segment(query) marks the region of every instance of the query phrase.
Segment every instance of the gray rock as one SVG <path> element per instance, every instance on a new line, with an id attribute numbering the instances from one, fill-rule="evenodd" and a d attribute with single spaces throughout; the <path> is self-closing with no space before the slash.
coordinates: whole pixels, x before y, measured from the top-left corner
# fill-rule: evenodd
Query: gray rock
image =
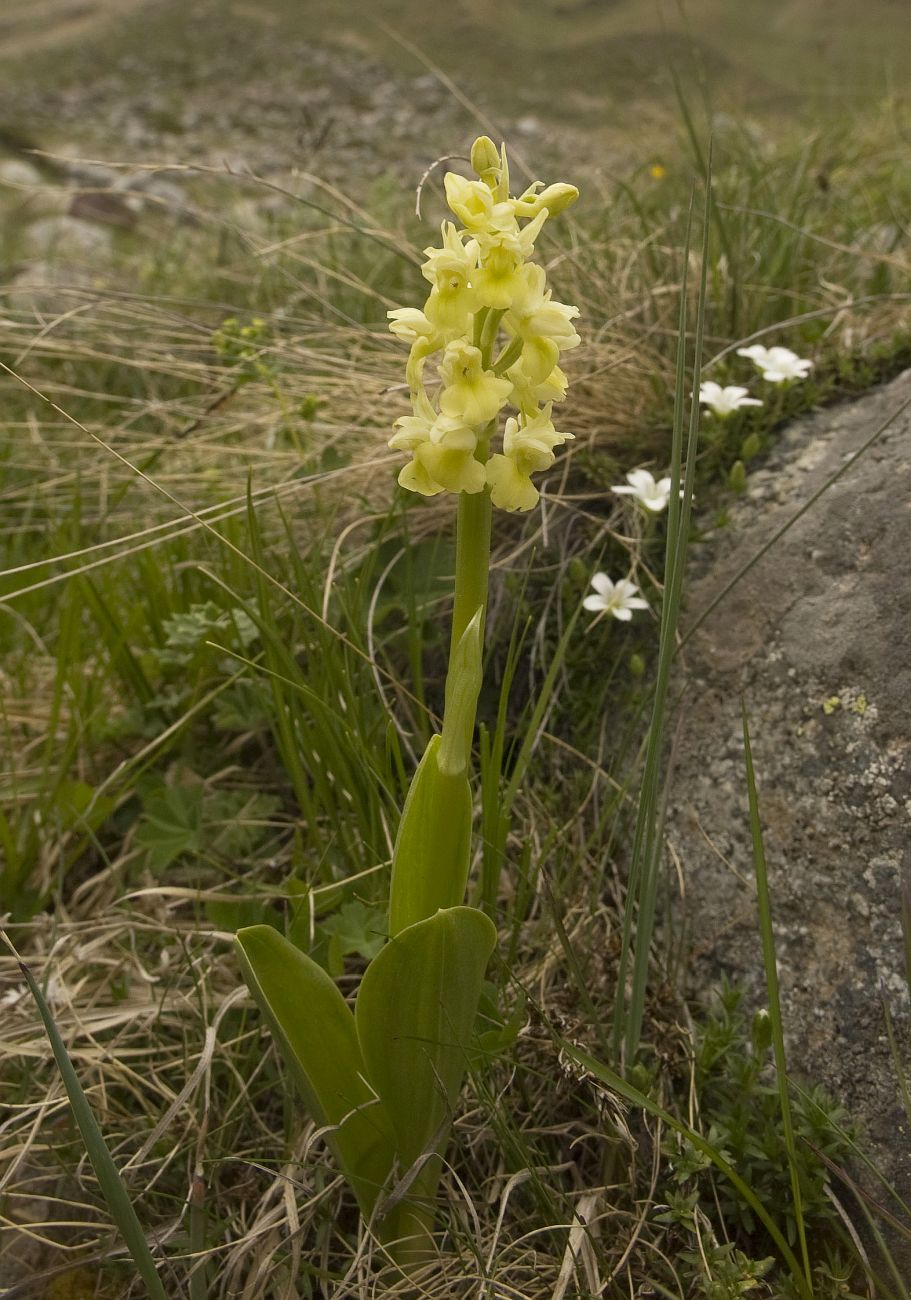
<path id="1" fill-rule="evenodd" d="M 67 260 L 103 256 L 110 252 L 112 244 L 110 231 L 94 223 L 68 215 L 43 218 L 28 225 L 23 233 L 23 243 L 26 251 L 35 257 Z"/>
<path id="2" fill-rule="evenodd" d="M 741 694 L 748 707 L 772 897 L 790 1070 L 799 1079 L 823 1083 L 862 1126 L 868 1148 L 905 1198 L 911 1191 L 911 1150 L 882 1008 L 890 1009 L 906 1071 L 911 1069 L 911 1021 L 900 915 L 902 882 L 911 879 L 909 742 L 911 738 L 911 410 L 904 411 L 881 437 L 736 586 L 695 633 L 682 654 L 683 719 L 668 831 L 684 869 L 694 988 L 704 994 L 723 972 L 746 989 L 752 1007 L 766 1005 L 766 996 L 753 879 L 740 715 Z M 862 400 L 814 414 L 791 425 L 734 510 L 732 527 L 696 560 L 688 601 L 690 625 L 769 536 L 911 395 L 911 371 Z"/>
<path id="3" fill-rule="evenodd" d="M 5 294 L 4 305 L 14 311 L 33 313 L 41 317 L 53 317 L 67 311 L 85 299 L 86 291 L 93 288 L 92 280 L 83 267 L 64 263 L 39 260 L 34 262 L 13 277 Z"/>

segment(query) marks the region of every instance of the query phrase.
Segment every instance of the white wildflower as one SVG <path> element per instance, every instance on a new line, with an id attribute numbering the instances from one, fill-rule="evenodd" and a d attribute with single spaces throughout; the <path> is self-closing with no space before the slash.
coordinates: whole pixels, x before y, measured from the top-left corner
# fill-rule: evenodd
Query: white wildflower
<path id="1" fill-rule="evenodd" d="M 670 497 L 672 479 L 668 476 L 656 481 L 651 473 L 644 469 L 636 469 L 626 474 L 627 485 L 612 486 L 612 491 L 619 495 L 630 495 L 640 502 L 647 510 L 657 513 L 665 509 Z"/>
<path id="2" fill-rule="evenodd" d="M 630 621 L 634 610 L 647 609 L 649 604 L 642 598 L 637 585 L 627 579 L 619 579 L 615 584 L 605 574 L 600 572 L 594 575 L 591 582 L 596 594 L 585 597 L 583 607 L 588 611 L 611 615 L 622 622 Z"/>
<path id="3" fill-rule="evenodd" d="M 710 407 L 714 414 L 724 418 L 745 406 L 758 406 L 763 404 L 761 400 L 749 397 L 747 388 L 739 386 L 729 386 L 723 387 L 712 381 L 703 381 L 700 386 L 699 401 Z"/>
<path id="4" fill-rule="evenodd" d="M 738 349 L 736 354 L 751 359 L 767 381 L 776 384 L 805 379 L 813 364 L 810 360 L 801 358 L 788 348 L 778 346 L 767 348 L 761 345 L 754 345 Z"/>

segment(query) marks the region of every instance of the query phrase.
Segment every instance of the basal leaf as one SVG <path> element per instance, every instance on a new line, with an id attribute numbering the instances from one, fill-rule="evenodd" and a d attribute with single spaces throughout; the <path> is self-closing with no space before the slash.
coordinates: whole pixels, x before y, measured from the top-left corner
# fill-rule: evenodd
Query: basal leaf
<path id="1" fill-rule="evenodd" d="M 358 1037 L 369 1080 L 377 1092 L 393 1126 L 403 1173 L 424 1154 L 441 1149 L 462 1081 L 485 969 L 496 942 L 496 929 L 484 913 L 462 906 L 445 910 L 402 931 L 386 945 L 365 972 L 354 1010 Z M 427 1180 L 422 1179 L 423 1189 L 428 1194 Z"/>
<path id="2" fill-rule="evenodd" d="M 261 1009 L 304 1096 L 311 1115 L 318 1125 L 330 1128 L 325 1137 L 354 1191 L 364 1216 L 368 1218 L 394 1163 L 394 1140 L 386 1111 L 368 1085 L 353 1014 L 333 981 L 325 971 L 270 926 L 255 926 L 239 931 L 236 941 L 247 984 Z"/>

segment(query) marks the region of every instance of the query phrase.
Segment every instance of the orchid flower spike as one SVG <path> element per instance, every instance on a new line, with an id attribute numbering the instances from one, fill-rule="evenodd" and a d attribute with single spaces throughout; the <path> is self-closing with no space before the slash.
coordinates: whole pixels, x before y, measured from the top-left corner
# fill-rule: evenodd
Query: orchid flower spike
<path id="1" fill-rule="evenodd" d="M 542 226 L 575 201 L 579 193 L 573 185 L 535 182 L 518 197 L 511 197 L 505 147 L 498 149 L 488 137 L 479 137 L 471 148 L 471 165 L 478 178 L 470 180 L 451 172 L 443 178 L 448 205 L 460 224 L 442 222 L 442 247 L 427 247 L 422 273 L 432 287 L 422 309 L 406 307 L 389 311 L 391 333 L 411 346 L 406 372 L 413 412 L 397 420 L 391 446 L 413 457 L 398 476 L 401 485 L 424 496 L 489 490 L 494 506 L 512 511 L 532 509 L 540 496 L 530 477 L 554 463 L 554 448 L 573 436 L 557 430 L 551 421 L 551 406 L 565 397 L 568 381 L 559 364 L 560 356 L 582 343 L 574 324 L 579 308 L 554 301 L 543 267 L 531 260 Z M 501 452 L 490 448 L 507 410 Z"/>

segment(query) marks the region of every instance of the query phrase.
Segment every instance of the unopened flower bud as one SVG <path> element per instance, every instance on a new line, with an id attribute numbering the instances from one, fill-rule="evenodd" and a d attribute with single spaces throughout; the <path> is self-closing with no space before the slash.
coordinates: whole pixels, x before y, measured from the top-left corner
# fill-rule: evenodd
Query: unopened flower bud
<path id="1" fill-rule="evenodd" d="M 746 437 L 741 446 L 741 459 L 745 462 L 754 457 L 758 454 L 762 447 L 761 439 L 757 433 L 753 432 Z"/>
<path id="2" fill-rule="evenodd" d="M 497 185 L 501 168 L 500 154 L 490 137 L 482 136 L 476 139 L 472 145 L 470 157 L 472 168 L 483 181 L 492 189 Z"/>
<path id="3" fill-rule="evenodd" d="M 579 197 L 579 191 L 574 185 L 563 183 L 555 183 L 547 187 L 536 196 L 535 202 L 537 211 L 545 207 L 551 216 L 555 216 L 571 205 Z"/>
<path id="4" fill-rule="evenodd" d="M 740 493 L 745 490 L 747 480 L 747 476 L 745 466 L 743 460 L 737 460 L 731 467 L 728 476 L 728 486 L 733 492 Z"/>

